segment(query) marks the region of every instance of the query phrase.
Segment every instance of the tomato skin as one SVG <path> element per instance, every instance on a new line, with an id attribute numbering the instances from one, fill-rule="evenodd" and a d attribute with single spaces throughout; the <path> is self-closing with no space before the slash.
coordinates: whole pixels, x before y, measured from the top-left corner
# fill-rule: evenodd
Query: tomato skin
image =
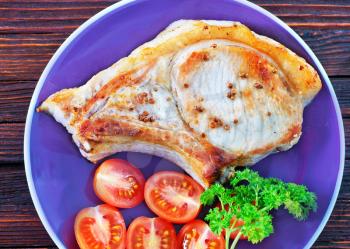
<path id="1" fill-rule="evenodd" d="M 188 222 L 196 218 L 201 209 L 200 196 L 204 189 L 190 177 L 186 175 L 173 171 L 162 171 L 153 175 L 146 181 L 145 188 L 145 202 L 152 211 L 160 217 L 174 223 L 180 224 Z"/>
<path id="2" fill-rule="evenodd" d="M 147 249 L 160 249 L 164 248 L 171 249 L 176 249 L 176 232 L 172 224 L 161 218 L 138 217 L 129 225 L 127 233 L 127 240 L 126 238 L 127 249 L 140 249 L 138 248 Z"/>
<path id="3" fill-rule="evenodd" d="M 90 207 L 82 209 L 77 215 L 75 219 L 74 229 L 76 238 L 80 249 L 124 249 L 125 247 L 126 233 L 126 229 L 124 220 L 121 214 L 116 208 L 111 206 L 107 204 L 103 204 L 95 207 Z"/>
<path id="4" fill-rule="evenodd" d="M 235 222 L 236 222 L 234 227 L 238 227 L 243 225 L 244 223 L 244 221 L 240 219 L 238 221 L 235 217 L 233 218 L 232 219 L 230 223 L 231 225 Z M 233 239 L 235 239 L 240 230 L 237 230 L 235 231 L 230 234 L 230 238 Z M 247 240 L 248 238 L 246 236 L 242 235 L 241 234 L 240 240 Z M 220 210 L 221 209 L 221 205 L 219 204 L 217 204 L 217 206 Z M 222 232 L 222 233 L 225 238 L 225 231 Z M 225 206 L 226 211 L 228 208 L 228 206 Z"/>
<path id="5" fill-rule="evenodd" d="M 230 234 L 230 238 L 233 239 L 235 239 L 240 230 L 237 230 L 235 231 Z M 240 219 L 236 221 L 235 227 L 242 226 L 244 223 L 244 221 Z M 247 240 L 247 237 L 242 234 L 240 237 L 240 240 Z M 231 223 L 232 224 L 236 219 L 237 218 L 232 218 Z"/>
<path id="6" fill-rule="evenodd" d="M 211 249 L 225 249 L 225 241 L 222 235 L 216 235 L 211 231 L 209 227 L 204 221 L 200 220 L 195 220 L 191 222 L 184 225 L 181 229 L 177 237 L 177 241 L 178 249 L 188 249 L 192 248 Z"/>
<path id="7" fill-rule="evenodd" d="M 103 201 L 113 206 L 120 208 L 130 208 L 134 207 L 138 205 L 143 201 L 144 197 L 144 188 L 145 180 L 143 175 L 140 170 L 128 162 L 124 160 L 118 159 L 110 159 L 103 162 L 95 172 L 94 181 L 94 190 L 97 196 Z"/>

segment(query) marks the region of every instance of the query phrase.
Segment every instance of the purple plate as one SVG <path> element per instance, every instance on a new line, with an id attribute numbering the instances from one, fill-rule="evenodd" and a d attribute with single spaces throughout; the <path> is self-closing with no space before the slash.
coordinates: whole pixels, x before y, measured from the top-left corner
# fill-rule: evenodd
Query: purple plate
<path id="1" fill-rule="evenodd" d="M 80 209 L 101 203 L 93 193 L 92 178 L 95 168 L 81 156 L 67 131 L 49 116 L 35 111 L 36 106 L 51 94 L 61 89 L 81 85 L 94 74 L 107 67 L 120 58 L 128 55 L 134 48 L 151 39 L 173 21 L 180 19 L 211 19 L 240 21 L 258 33 L 268 36 L 280 42 L 302 56 L 318 70 L 323 82 L 323 89 L 306 109 L 304 114 L 303 133 L 300 142 L 289 151 L 270 156 L 253 167 L 263 175 L 282 178 L 283 180 L 304 184 L 317 194 L 319 209 L 304 222 L 298 222 L 282 210 L 274 214 L 275 233 L 260 244 L 254 246 L 247 242 L 240 242 L 239 248 L 276 248 L 281 249 L 310 248 L 317 238 L 328 220 L 335 203 L 339 190 L 343 173 L 344 157 L 344 132 L 338 103 L 332 86 L 321 64 L 310 49 L 295 32 L 273 15 L 259 7 L 246 1 L 220 0 L 138 0 L 119 2 L 97 14 L 86 22 L 71 35 L 58 50 L 48 64 L 42 75 L 34 92 L 29 109 L 25 130 L 24 152 L 27 180 L 34 204 L 43 224 L 53 240 L 61 248 L 78 248 L 74 238 L 73 225 L 74 217 Z M 157 171 L 168 169 L 181 170 L 177 166 L 163 159 L 153 156 L 135 153 L 120 153 L 114 156 L 126 159 L 138 166 L 147 177 Z M 122 211 L 127 223 L 137 216 L 144 215 L 153 216 L 143 203 L 136 208 Z"/>

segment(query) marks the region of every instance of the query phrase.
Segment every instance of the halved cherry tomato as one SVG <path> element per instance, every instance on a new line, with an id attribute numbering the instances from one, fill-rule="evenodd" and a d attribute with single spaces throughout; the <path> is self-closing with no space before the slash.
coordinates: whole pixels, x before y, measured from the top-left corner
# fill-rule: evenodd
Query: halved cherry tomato
<path id="1" fill-rule="evenodd" d="M 233 217 L 230 223 L 232 225 L 235 221 L 235 226 L 234 226 L 235 228 L 238 227 L 242 226 L 244 223 L 244 221 L 240 219 L 237 220 L 234 216 L 234 219 Z M 230 234 L 230 238 L 233 239 L 235 239 L 240 230 L 237 230 L 235 231 Z M 241 235 L 240 239 L 242 240 L 246 240 L 247 238 L 246 236 L 242 235 Z M 219 204 L 216 206 L 220 209 L 221 209 L 221 205 Z M 223 236 L 225 236 L 225 231 L 222 232 Z M 226 205 L 225 207 L 226 211 L 228 208 Z"/>
<path id="2" fill-rule="evenodd" d="M 127 233 L 127 249 L 176 249 L 176 232 L 172 224 L 161 218 L 156 218 L 138 217 L 130 224 Z"/>
<path id="3" fill-rule="evenodd" d="M 184 225 L 178 234 L 177 239 L 178 249 L 188 249 L 193 248 L 208 249 L 225 249 L 225 241 L 222 235 L 216 235 L 211 231 L 209 226 L 205 222 L 201 220 L 196 220 Z"/>
<path id="4" fill-rule="evenodd" d="M 235 222 L 236 221 L 236 222 L 234 227 L 235 227 L 235 228 L 243 225 L 244 223 L 244 221 L 240 219 L 237 220 L 237 222 L 236 219 L 237 218 L 232 218 L 231 223 L 232 225 L 234 221 Z M 235 231 L 230 234 L 230 238 L 233 239 L 235 239 L 240 230 L 237 230 Z M 242 240 L 247 240 L 247 237 L 243 235 L 241 235 L 240 238 Z"/>
<path id="5" fill-rule="evenodd" d="M 85 208 L 81 210 L 76 217 L 75 222 L 74 228 L 76 239 L 81 249 L 103 249 L 107 248 L 114 249 L 125 249 L 126 229 L 124 221 L 122 216 L 118 210 L 114 207 L 105 204 L 94 207 Z"/>
<path id="6" fill-rule="evenodd" d="M 129 208 L 134 207 L 139 204 L 143 201 L 144 197 L 143 198 L 145 180 L 140 170 L 138 169 L 128 162 L 120 159 L 110 159 L 105 161 L 100 165 L 95 174 L 94 179 L 94 189 L 97 196 L 103 201 L 113 206 L 121 208 Z"/>
<path id="7" fill-rule="evenodd" d="M 189 176 L 177 172 L 169 171 L 163 171 L 155 174 L 148 179 L 145 185 L 145 200 L 149 208 L 160 217 L 174 223 L 185 223 L 194 219 L 195 219 L 201 209 L 200 196 L 203 191 L 203 188 Z"/>

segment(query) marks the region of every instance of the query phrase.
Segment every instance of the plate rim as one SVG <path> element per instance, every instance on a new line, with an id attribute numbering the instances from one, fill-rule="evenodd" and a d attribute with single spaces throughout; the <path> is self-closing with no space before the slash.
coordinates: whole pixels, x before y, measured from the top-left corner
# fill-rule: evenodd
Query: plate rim
<path id="1" fill-rule="evenodd" d="M 37 213 L 43 225 L 50 237 L 59 248 L 66 248 L 62 241 L 58 237 L 52 228 L 47 219 L 40 202 L 35 188 L 31 170 L 30 149 L 30 137 L 33 117 L 35 112 L 35 106 L 40 92 L 49 73 L 61 54 L 71 43 L 81 33 L 96 21 L 111 12 L 133 2 L 137 2 L 139 0 L 122 0 L 102 10 L 87 20 L 74 31 L 68 37 L 56 51 L 44 69 L 34 90 L 28 110 L 25 125 L 23 150 L 24 156 L 25 173 L 30 194 L 32 200 Z M 253 9 L 258 12 L 270 18 L 284 29 L 302 46 L 313 61 L 326 84 L 330 93 L 337 117 L 339 132 L 340 153 L 339 168 L 337 179 L 333 194 L 331 200 L 323 217 L 321 222 L 312 236 L 304 247 L 306 249 L 310 249 L 323 230 L 330 217 L 335 205 L 340 189 L 343 177 L 345 157 L 345 144 L 344 127 L 340 107 L 333 87 L 325 70 L 320 62 L 309 46 L 305 42 L 295 31 L 284 22 L 276 16 L 263 8 L 255 4 L 245 0 L 230 0 L 230 1 L 239 3 Z"/>

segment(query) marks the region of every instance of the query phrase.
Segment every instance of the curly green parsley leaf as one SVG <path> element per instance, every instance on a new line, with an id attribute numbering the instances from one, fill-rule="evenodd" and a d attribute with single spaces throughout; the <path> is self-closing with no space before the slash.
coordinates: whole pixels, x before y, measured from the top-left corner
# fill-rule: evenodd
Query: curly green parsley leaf
<path id="1" fill-rule="evenodd" d="M 292 183 L 287 183 L 286 186 L 287 191 L 286 195 L 287 195 L 284 201 L 284 205 L 288 212 L 293 215 L 296 219 L 301 220 L 305 220 L 308 216 L 310 211 L 316 212 L 315 211 L 317 210 L 316 195 L 313 193 L 308 191 L 308 190 L 305 186 Z"/>
<path id="2" fill-rule="evenodd" d="M 220 207 L 211 208 L 205 218 L 214 233 L 220 234 L 225 230 L 226 238 L 226 249 L 234 249 L 241 235 L 246 236 L 251 243 L 258 243 L 273 233 L 272 217 L 269 211 L 283 207 L 298 220 L 305 220 L 311 211 L 315 212 L 317 210 L 316 195 L 308 190 L 305 186 L 292 183 L 287 183 L 275 178 L 263 178 L 256 172 L 246 168 L 245 170 L 236 172 L 234 177 L 230 181 L 230 187 L 227 188 L 218 183 L 214 184 L 201 194 L 201 203 L 204 205 L 212 205 L 217 202 Z M 231 233 L 238 230 L 239 232 L 229 248 L 229 237 Z M 243 225 L 237 226 L 233 220 L 239 220 L 243 221 Z"/>

